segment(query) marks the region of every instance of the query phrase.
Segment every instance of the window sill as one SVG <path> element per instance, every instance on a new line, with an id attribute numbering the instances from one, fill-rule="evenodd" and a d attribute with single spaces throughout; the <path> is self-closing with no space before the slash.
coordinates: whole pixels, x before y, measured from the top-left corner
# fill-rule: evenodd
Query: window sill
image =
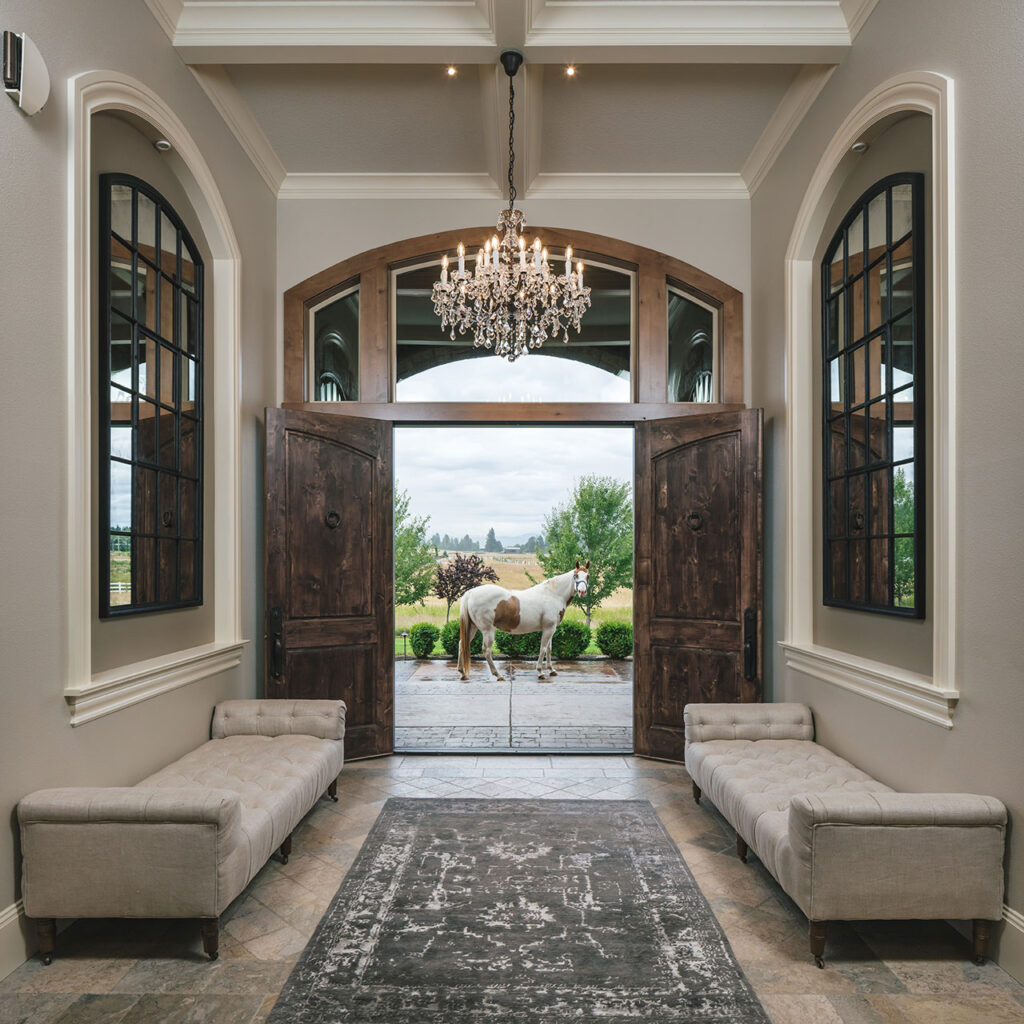
<path id="1" fill-rule="evenodd" d="M 65 687 L 64 695 L 71 712 L 70 725 L 77 726 L 233 668 L 241 664 L 241 652 L 247 641 L 216 642 L 125 666 L 95 675 L 86 684 Z"/>
<path id="2" fill-rule="evenodd" d="M 947 729 L 953 728 L 953 713 L 959 698 L 959 691 L 934 685 L 930 677 L 833 649 L 815 645 L 780 642 L 787 666 L 815 678 L 905 712 Z"/>

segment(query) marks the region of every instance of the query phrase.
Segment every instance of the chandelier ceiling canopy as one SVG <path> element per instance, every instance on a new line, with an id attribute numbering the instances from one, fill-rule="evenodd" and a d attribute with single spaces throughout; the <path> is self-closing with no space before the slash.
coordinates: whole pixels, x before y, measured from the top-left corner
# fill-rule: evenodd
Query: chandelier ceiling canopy
<path id="1" fill-rule="evenodd" d="M 569 342 L 569 326 L 579 333 L 581 318 L 591 304 L 590 289 L 584 285 L 582 260 L 573 267 L 571 246 L 565 249 L 565 273 L 557 275 L 549 264 L 548 253 L 538 238 L 527 248 L 523 211 L 515 209 L 514 160 L 514 78 L 524 59 L 518 51 L 506 50 L 499 57 L 509 79 L 509 134 L 508 207 L 501 211 L 496 225 L 498 232 L 477 251 L 473 268 L 467 270 L 465 245 L 458 244 L 458 267 L 449 267 L 448 255 L 444 255 L 440 280 L 433 285 L 432 298 L 435 311 L 453 341 L 458 334 L 473 333 L 474 347 L 483 347 L 512 361 L 541 346 L 549 338 Z"/>

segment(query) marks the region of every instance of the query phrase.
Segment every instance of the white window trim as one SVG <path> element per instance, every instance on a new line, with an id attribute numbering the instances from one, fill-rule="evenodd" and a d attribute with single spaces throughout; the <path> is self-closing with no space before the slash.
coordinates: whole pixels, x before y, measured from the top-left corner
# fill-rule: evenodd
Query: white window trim
<path id="1" fill-rule="evenodd" d="M 780 642 L 786 666 L 950 729 L 958 698 L 956 632 L 956 439 L 954 82 L 942 74 L 916 70 L 887 80 L 860 102 L 837 130 L 817 166 L 797 216 L 786 254 L 787 505 L 786 606 L 785 640 Z M 850 147 L 871 125 L 902 110 L 929 114 L 932 126 L 932 214 L 933 264 L 930 285 L 932 335 L 928 382 L 932 396 L 933 485 L 930 499 L 934 519 L 933 536 L 927 538 L 933 594 L 929 613 L 933 632 L 932 675 L 923 676 L 814 644 L 813 613 L 818 598 L 814 570 L 815 397 L 821 384 L 813 378 L 815 331 L 812 310 L 815 282 L 814 251 L 843 176 L 835 174 L 850 157 Z"/>
<path id="2" fill-rule="evenodd" d="M 64 696 L 71 710 L 71 725 L 78 725 L 239 665 L 242 646 L 240 568 L 241 534 L 239 416 L 241 253 L 228 214 L 213 176 L 194 140 L 172 109 L 143 83 L 117 71 L 89 71 L 68 79 L 69 127 L 67 165 L 68 231 L 67 439 L 66 566 L 66 655 Z M 213 253 L 213 344 L 208 347 L 213 369 L 211 431 L 217 438 L 211 476 L 216 482 L 213 529 L 214 642 L 94 675 L 92 669 L 93 585 L 91 575 L 91 552 L 95 537 L 92 520 L 91 431 L 94 414 L 91 395 L 94 306 L 91 291 L 91 142 L 93 114 L 110 110 L 127 112 L 146 121 L 173 145 L 173 159 L 182 161 L 193 179 L 183 183 Z"/>

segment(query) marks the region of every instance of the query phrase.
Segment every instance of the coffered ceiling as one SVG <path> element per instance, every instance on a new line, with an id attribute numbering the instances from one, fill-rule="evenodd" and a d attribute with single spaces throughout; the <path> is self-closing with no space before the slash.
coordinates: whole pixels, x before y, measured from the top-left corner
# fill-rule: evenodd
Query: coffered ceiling
<path id="1" fill-rule="evenodd" d="M 517 186 L 524 195 L 750 195 L 853 40 L 878 0 L 400 0 L 144 0 L 268 183 L 279 195 L 497 196 L 504 185 L 507 163 L 508 81 L 496 58 L 506 47 L 521 50 L 526 62 L 517 76 Z M 579 68 L 573 79 L 563 73 L 568 62 Z M 459 70 L 453 78 L 444 73 L 450 63 Z"/>

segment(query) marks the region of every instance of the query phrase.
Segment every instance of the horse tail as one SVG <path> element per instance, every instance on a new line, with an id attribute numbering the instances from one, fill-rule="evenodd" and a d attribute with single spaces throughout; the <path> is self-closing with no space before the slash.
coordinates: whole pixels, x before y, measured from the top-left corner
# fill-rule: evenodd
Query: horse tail
<path id="1" fill-rule="evenodd" d="M 470 653 L 472 621 L 464 597 L 460 600 L 459 619 L 459 645 L 458 666 L 460 673 L 463 677 L 468 676 L 470 668 Z"/>

